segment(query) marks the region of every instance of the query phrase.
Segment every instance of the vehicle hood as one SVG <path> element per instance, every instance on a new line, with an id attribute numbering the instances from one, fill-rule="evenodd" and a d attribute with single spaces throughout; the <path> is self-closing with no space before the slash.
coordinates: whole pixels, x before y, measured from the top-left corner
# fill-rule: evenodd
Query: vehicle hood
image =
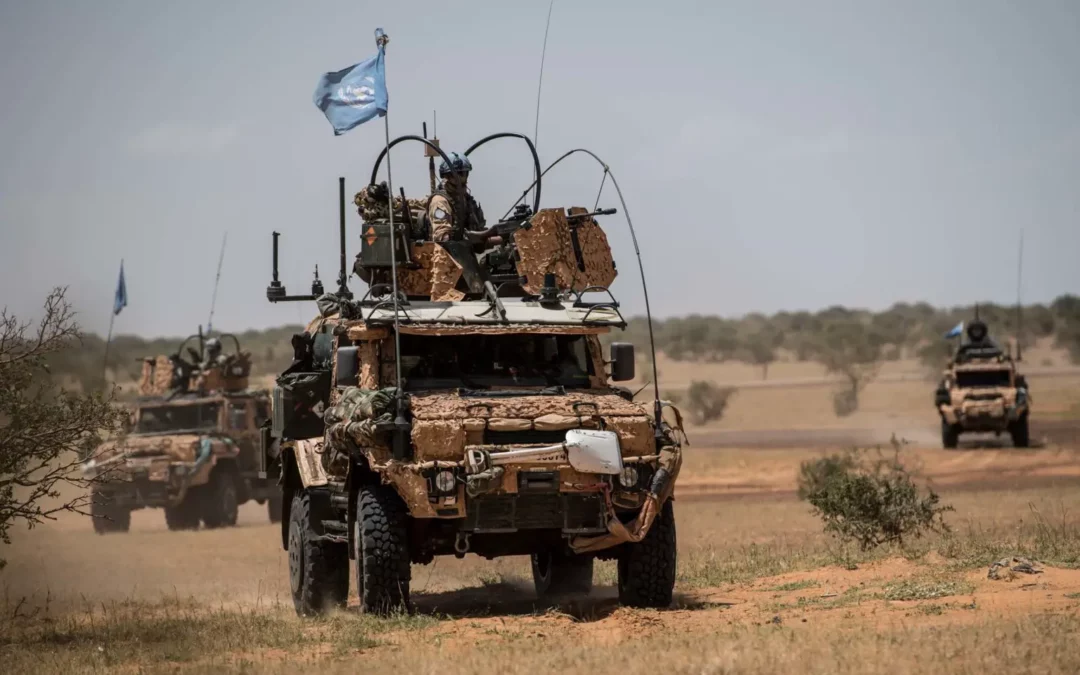
<path id="1" fill-rule="evenodd" d="M 195 460 L 197 444 L 202 436 L 195 434 L 165 434 L 163 435 L 130 435 L 103 443 L 97 450 L 96 459 L 98 463 L 121 456 L 132 457 L 168 457 L 174 461 L 191 462 Z"/>
<path id="2" fill-rule="evenodd" d="M 482 445 L 490 443 L 491 432 L 497 432 L 501 444 L 515 445 L 544 444 L 557 441 L 560 431 L 577 428 L 605 428 L 617 432 L 624 456 L 648 455 L 656 453 L 652 420 L 647 408 L 613 393 L 592 391 L 553 395 L 531 394 L 508 396 L 464 396 L 458 393 L 437 393 L 411 395 L 410 402 L 413 419 L 412 441 L 419 460 L 460 460 L 467 445 Z"/>

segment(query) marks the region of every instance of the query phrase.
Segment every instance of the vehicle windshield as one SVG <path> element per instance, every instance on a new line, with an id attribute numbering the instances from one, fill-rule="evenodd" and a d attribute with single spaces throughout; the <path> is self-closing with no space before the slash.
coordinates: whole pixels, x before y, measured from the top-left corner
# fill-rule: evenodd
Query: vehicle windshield
<path id="1" fill-rule="evenodd" d="M 592 365 L 585 335 L 502 334 L 429 336 L 402 334 L 401 338 L 402 372 L 405 388 L 409 390 L 452 388 L 488 389 L 502 387 L 537 387 L 560 386 L 567 388 L 588 388 Z"/>
<path id="2" fill-rule="evenodd" d="M 136 428 L 136 433 L 149 433 L 171 431 L 188 431 L 209 430 L 217 427 L 220 404 L 215 403 L 149 406 L 140 408 Z"/>
<path id="3" fill-rule="evenodd" d="M 956 376 L 957 386 L 964 388 L 995 387 L 1007 387 L 1011 386 L 1010 370 L 1005 369 L 1000 370 L 973 370 L 967 371 L 963 370 L 957 371 Z"/>

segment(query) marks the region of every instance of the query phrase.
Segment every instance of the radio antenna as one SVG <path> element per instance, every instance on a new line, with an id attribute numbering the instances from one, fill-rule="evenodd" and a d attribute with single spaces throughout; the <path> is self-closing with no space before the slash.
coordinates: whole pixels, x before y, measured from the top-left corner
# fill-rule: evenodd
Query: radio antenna
<path id="1" fill-rule="evenodd" d="M 219 256 L 214 286 L 210 311 L 208 320 L 206 333 L 209 335 L 212 329 L 212 324 L 216 303 L 216 299 L 220 278 L 227 239 L 227 230 L 223 236 L 223 240 Z"/>
<path id="2" fill-rule="evenodd" d="M 554 0 L 550 0 L 546 21 L 538 83 L 536 106 L 534 121 L 534 131 L 533 140 L 534 146 L 538 146 L 538 131 L 540 108 L 544 66 L 546 58 L 546 49 Z M 534 176 L 534 179 L 538 177 Z"/>
<path id="3" fill-rule="evenodd" d="M 1021 349 L 1021 342 L 1023 338 L 1022 323 L 1022 304 L 1021 300 L 1022 288 L 1023 253 L 1024 245 L 1024 234 L 1022 229 L 1020 235 L 1018 257 L 1017 288 L 1016 319 L 1017 324 L 1016 333 L 1017 362 L 1022 360 Z"/>

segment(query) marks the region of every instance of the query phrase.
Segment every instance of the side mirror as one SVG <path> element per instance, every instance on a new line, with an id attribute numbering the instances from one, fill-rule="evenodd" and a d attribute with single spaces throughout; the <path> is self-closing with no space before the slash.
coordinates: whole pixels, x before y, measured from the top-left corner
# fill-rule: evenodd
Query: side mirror
<path id="1" fill-rule="evenodd" d="M 610 351 L 612 367 L 611 378 L 614 381 L 619 382 L 632 380 L 635 375 L 635 358 L 634 345 L 630 343 L 621 343 L 617 342 L 611 344 Z"/>

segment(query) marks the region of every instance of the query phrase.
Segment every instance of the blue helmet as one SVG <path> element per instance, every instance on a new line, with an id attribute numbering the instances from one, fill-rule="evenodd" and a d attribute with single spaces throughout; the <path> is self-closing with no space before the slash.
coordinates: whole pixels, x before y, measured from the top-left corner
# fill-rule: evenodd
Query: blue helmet
<path id="1" fill-rule="evenodd" d="M 445 160 L 440 164 L 439 173 L 440 177 L 444 178 L 451 173 L 467 173 L 471 171 L 472 167 L 471 163 L 467 157 L 456 152 L 450 152 L 446 154 L 450 159 L 449 165 Z"/>

